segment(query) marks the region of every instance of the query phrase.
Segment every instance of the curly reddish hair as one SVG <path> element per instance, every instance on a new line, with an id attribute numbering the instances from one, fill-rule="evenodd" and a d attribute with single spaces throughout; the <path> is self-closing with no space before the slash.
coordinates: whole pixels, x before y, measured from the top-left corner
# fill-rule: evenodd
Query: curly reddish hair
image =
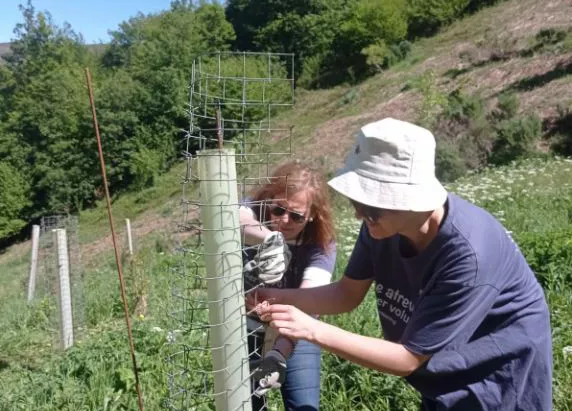
<path id="1" fill-rule="evenodd" d="M 330 203 L 328 185 L 320 172 L 306 164 L 296 161 L 280 164 L 274 171 L 266 184 L 259 188 L 253 195 L 253 199 L 256 205 L 255 212 L 263 222 L 264 214 L 261 209 L 269 200 L 275 200 L 278 195 L 291 195 L 306 190 L 309 198 L 309 218 L 304 229 L 301 233 L 301 244 L 315 244 L 320 246 L 324 251 L 328 251 L 335 238 L 335 233 L 332 210 Z"/>

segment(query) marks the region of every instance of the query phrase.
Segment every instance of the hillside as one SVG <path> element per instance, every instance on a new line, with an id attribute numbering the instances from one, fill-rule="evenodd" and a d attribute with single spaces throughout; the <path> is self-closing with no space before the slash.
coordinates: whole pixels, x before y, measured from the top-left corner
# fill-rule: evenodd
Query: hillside
<path id="1" fill-rule="evenodd" d="M 429 70 L 435 74 L 437 88 L 444 93 L 460 87 L 465 93 L 479 95 L 490 106 L 494 105 L 498 95 L 504 91 L 515 91 L 520 101 L 520 113 L 537 113 L 546 123 L 557 117 L 559 105 L 569 106 L 572 100 L 572 40 L 570 34 L 572 27 L 572 4 L 565 0 L 538 2 L 533 0 L 507 2 L 459 21 L 437 36 L 416 43 L 409 58 L 390 70 L 353 87 L 341 87 L 313 92 L 300 91 L 295 109 L 285 122 L 295 125 L 296 153 L 303 158 L 319 151 L 320 157 L 311 159 L 331 170 L 339 165 L 352 140 L 353 134 L 360 125 L 387 116 L 413 121 L 417 120 L 422 97 L 417 90 L 405 90 L 407 84 Z M 547 49 L 531 55 L 537 33 L 547 29 L 568 31 L 567 43 L 557 49 Z"/>

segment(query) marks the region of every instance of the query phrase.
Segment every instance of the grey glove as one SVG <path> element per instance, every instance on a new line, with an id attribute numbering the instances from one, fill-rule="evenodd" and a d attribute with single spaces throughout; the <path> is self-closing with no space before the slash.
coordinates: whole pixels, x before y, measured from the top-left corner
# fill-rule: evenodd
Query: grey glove
<path id="1" fill-rule="evenodd" d="M 283 356 L 278 350 L 270 350 L 264 357 L 263 359 L 259 360 L 254 364 L 250 364 L 256 366 L 253 375 L 254 381 L 258 380 L 258 386 L 253 393 L 258 396 L 262 396 L 271 389 L 276 389 L 281 387 L 285 380 L 287 367 L 285 358 Z"/>
<path id="2" fill-rule="evenodd" d="M 244 265 L 243 272 L 249 286 L 247 289 L 253 288 L 256 283 L 267 285 L 275 284 L 281 280 L 288 267 L 291 257 L 291 253 L 289 250 L 282 233 L 277 231 L 274 231 L 267 235 L 259 247 L 257 253 L 251 261 Z"/>

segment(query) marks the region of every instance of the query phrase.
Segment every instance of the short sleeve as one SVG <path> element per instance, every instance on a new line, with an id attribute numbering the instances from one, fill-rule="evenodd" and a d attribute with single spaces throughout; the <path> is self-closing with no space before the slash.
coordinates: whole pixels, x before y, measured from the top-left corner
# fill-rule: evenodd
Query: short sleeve
<path id="1" fill-rule="evenodd" d="M 373 279 L 374 277 L 372 259 L 372 251 L 371 240 L 364 225 L 362 226 L 353 250 L 345 270 L 345 276 L 346 276 L 352 279 L 359 280 Z"/>
<path id="2" fill-rule="evenodd" d="M 474 334 L 489 312 L 499 295 L 499 290 L 490 284 L 475 284 L 471 281 L 466 281 L 477 276 L 477 265 L 473 258 L 468 256 L 444 272 L 438 273 L 436 282 L 430 291 L 419 300 L 400 340 L 401 344 L 414 353 L 425 355 L 431 355 L 447 347 L 455 347 L 467 342 Z"/>
<path id="3" fill-rule="evenodd" d="M 324 285 L 330 283 L 333 271 L 334 271 L 336 258 L 336 246 L 334 241 L 326 252 L 319 247 L 316 247 L 316 251 L 310 256 L 308 265 L 305 269 L 303 275 L 303 280 L 310 282 L 313 287 Z"/>
<path id="4" fill-rule="evenodd" d="M 253 218 L 257 219 L 257 217 L 253 210 L 250 206 L 243 204 L 242 203 L 239 207 L 239 210 L 247 213 Z"/>

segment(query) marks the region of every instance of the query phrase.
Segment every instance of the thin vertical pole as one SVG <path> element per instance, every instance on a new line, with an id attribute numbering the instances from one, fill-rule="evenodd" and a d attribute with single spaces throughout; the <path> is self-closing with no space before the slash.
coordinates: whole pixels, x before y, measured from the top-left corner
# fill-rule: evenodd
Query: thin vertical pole
<path id="1" fill-rule="evenodd" d="M 57 249 L 59 281 L 60 309 L 62 345 L 64 350 L 69 348 L 74 344 L 73 327 L 73 322 L 71 296 L 68 247 L 66 230 L 62 229 L 53 230 Z"/>
<path id="2" fill-rule="evenodd" d="M 109 221 L 115 257 L 120 285 L 121 297 L 123 305 L 131 356 L 136 389 L 138 397 L 138 405 L 139 411 L 144 411 L 143 402 L 139 379 L 138 369 L 136 360 L 129 309 L 126 294 L 126 289 L 122 266 L 118 247 L 114 222 L 112 213 L 111 202 L 107 181 L 106 173 L 101 141 L 97 119 L 90 72 L 88 68 L 85 68 L 86 79 L 88 88 L 91 109 L 98 148 L 98 152 L 100 163 L 100 168 L 104 187 Z"/>
<path id="3" fill-rule="evenodd" d="M 218 145 L 218 149 L 221 150 L 223 149 L 223 131 L 222 122 L 221 105 L 220 100 L 217 104 L 215 116 L 216 118 L 216 128 Z"/>
<path id="4" fill-rule="evenodd" d="M 131 230 L 130 219 L 125 219 L 126 225 L 127 238 L 128 242 L 129 255 L 133 255 L 133 247 Z"/>
<path id="5" fill-rule="evenodd" d="M 198 153 L 198 162 L 201 203 L 200 209 L 203 226 L 207 288 L 209 308 L 210 338 L 213 361 L 214 391 L 215 403 L 217 411 L 227 411 L 234 410 L 251 411 L 250 385 L 245 317 L 245 306 L 243 294 L 241 240 L 239 224 L 238 199 L 234 149 L 206 150 Z"/>
<path id="6" fill-rule="evenodd" d="M 39 240 L 40 226 L 38 225 L 33 225 L 32 230 L 32 245 L 31 262 L 29 275 L 28 290 L 27 300 L 29 304 L 33 301 L 35 292 L 38 251 Z"/>

